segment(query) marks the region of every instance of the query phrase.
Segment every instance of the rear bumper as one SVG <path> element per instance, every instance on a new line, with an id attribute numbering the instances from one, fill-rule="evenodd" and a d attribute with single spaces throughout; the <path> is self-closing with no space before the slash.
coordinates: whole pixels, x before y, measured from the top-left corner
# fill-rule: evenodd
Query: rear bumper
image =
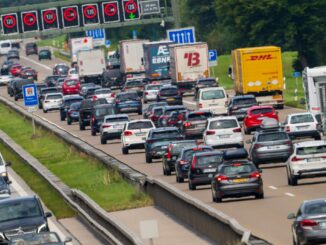
<path id="1" fill-rule="evenodd" d="M 263 192 L 263 190 L 262 186 L 258 183 L 246 183 L 248 184 L 226 185 L 218 186 L 217 191 L 219 191 L 223 197 L 238 197 L 252 195 L 259 194 Z"/>
<path id="2" fill-rule="evenodd" d="M 186 165 L 179 165 L 179 164 L 174 167 L 178 169 L 178 171 L 177 172 L 179 177 L 186 178 L 188 178 L 188 175 L 189 165 L 185 164 Z"/>
<path id="3" fill-rule="evenodd" d="M 316 130 L 311 130 L 313 131 L 306 131 L 290 132 L 288 133 L 290 137 L 295 138 L 311 137 L 315 138 L 316 137 L 320 137 L 320 132 Z"/>
<path id="4" fill-rule="evenodd" d="M 102 134 L 102 138 L 107 139 L 120 139 L 121 137 L 121 133 L 123 132 L 103 132 Z"/>
<path id="5" fill-rule="evenodd" d="M 308 169 L 304 169 L 292 168 L 293 174 L 298 177 L 301 178 L 308 178 L 321 177 L 326 176 L 326 168 L 320 168 Z"/>
<path id="6" fill-rule="evenodd" d="M 129 149 L 144 149 L 145 148 L 145 144 L 143 143 L 130 143 L 132 144 L 128 144 L 124 146 L 127 147 Z"/>
<path id="7" fill-rule="evenodd" d="M 211 177 L 206 176 L 202 176 L 190 175 L 189 178 L 191 180 L 192 184 L 199 185 L 207 185 L 211 184 L 212 178 L 214 177 L 215 173 L 211 173 Z"/>
<path id="8" fill-rule="evenodd" d="M 283 151 L 281 152 L 274 152 L 258 153 L 254 153 L 252 160 L 257 163 L 267 163 L 275 161 L 281 161 L 285 162 L 289 157 L 292 153 L 292 151 Z"/>
<path id="9" fill-rule="evenodd" d="M 237 146 L 242 147 L 244 144 L 243 137 L 237 137 L 231 136 L 233 137 L 218 140 L 210 139 L 211 138 L 206 136 L 205 141 L 206 144 L 211 146 L 214 147 L 222 147 L 226 146 L 228 147 L 233 146 Z"/>

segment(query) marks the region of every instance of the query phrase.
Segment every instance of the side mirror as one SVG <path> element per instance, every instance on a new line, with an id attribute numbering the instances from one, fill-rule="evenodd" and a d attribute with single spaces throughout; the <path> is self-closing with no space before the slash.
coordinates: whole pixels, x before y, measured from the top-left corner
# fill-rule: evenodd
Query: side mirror
<path id="1" fill-rule="evenodd" d="M 247 144 L 252 144 L 252 140 L 250 139 L 249 139 L 245 141 Z"/>
<path id="2" fill-rule="evenodd" d="M 287 217 L 289 219 L 295 219 L 296 217 L 294 213 L 290 213 Z"/>
<path id="3" fill-rule="evenodd" d="M 5 166 L 11 166 L 13 164 L 10 162 L 6 162 Z"/>
<path id="4" fill-rule="evenodd" d="M 46 217 L 44 218 L 48 218 L 52 217 L 52 213 L 50 212 L 46 212 L 44 216 Z"/>
<path id="5" fill-rule="evenodd" d="M 9 185 L 12 184 L 12 181 L 7 181 L 8 186 Z"/>
<path id="6" fill-rule="evenodd" d="M 67 237 L 66 239 L 65 237 L 64 244 L 65 244 L 69 242 L 72 242 L 72 238 L 71 237 Z"/>

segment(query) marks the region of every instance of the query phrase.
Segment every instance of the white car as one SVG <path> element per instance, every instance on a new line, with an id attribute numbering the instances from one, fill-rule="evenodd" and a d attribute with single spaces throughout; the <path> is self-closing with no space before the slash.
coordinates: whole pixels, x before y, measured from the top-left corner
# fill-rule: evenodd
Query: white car
<path id="1" fill-rule="evenodd" d="M 197 96 L 196 97 L 196 101 L 197 109 L 200 110 L 209 110 L 215 115 L 227 115 L 227 113 L 228 97 L 224 88 L 220 87 L 209 87 L 211 88 L 206 88 L 200 89 Z"/>
<path id="2" fill-rule="evenodd" d="M 294 144 L 294 152 L 289 158 L 286 164 L 287 169 L 288 185 L 297 185 L 299 179 L 326 176 L 326 141 L 319 140 L 317 141 L 307 141 Z"/>
<path id="3" fill-rule="evenodd" d="M 235 116 L 227 116 L 223 117 L 217 117 L 208 119 L 206 128 L 204 134 L 204 144 L 214 147 L 228 147 L 232 146 L 243 147 L 244 143 L 244 139 L 242 131 L 239 122 Z"/>
<path id="4" fill-rule="evenodd" d="M 50 93 L 46 94 L 44 99 L 42 102 L 42 104 L 43 112 L 46 113 L 50 110 L 56 110 L 60 109 L 60 107 L 63 101 L 63 94 L 61 93 Z"/>
<path id="5" fill-rule="evenodd" d="M 9 166 L 12 164 L 9 162 L 5 162 L 5 161 L 1 153 L 0 154 L 0 176 L 4 178 L 7 182 L 9 179 L 7 170 L 7 166 Z"/>
<path id="6" fill-rule="evenodd" d="M 101 144 L 106 144 L 107 140 L 114 139 L 119 139 L 121 138 L 121 134 L 123 130 L 125 125 L 129 120 L 129 118 L 127 114 L 116 114 L 118 115 L 113 115 L 105 116 L 103 122 L 100 127 L 100 138 Z"/>
<path id="7" fill-rule="evenodd" d="M 317 140 L 320 140 L 322 136 L 321 127 L 321 126 L 313 114 L 309 112 L 305 112 L 307 113 L 299 113 L 289 114 L 286 119 L 284 123 L 285 130 L 289 135 L 291 139 L 309 137 L 311 137 Z"/>
<path id="8" fill-rule="evenodd" d="M 74 68 L 70 68 L 68 72 L 68 73 L 67 77 L 74 80 L 79 80 L 79 78 L 78 71 Z"/>
<path id="9" fill-rule="evenodd" d="M 100 88 L 102 89 L 98 89 L 94 91 L 94 94 L 93 99 L 97 99 L 102 98 L 106 99 L 109 104 L 113 103 L 115 98 L 115 93 L 112 92 L 111 89 L 107 88 Z"/>
<path id="10" fill-rule="evenodd" d="M 15 78 L 11 75 L 1 75 L 0 78 L 0 86 L 5 85 L 7 85 L 9 82 L 10 81 L 14 79 Z"/>
<path id="11" fill-rule="evenodd" d="M 160 87 L 163 85 L 157 84 L 149 84 L 145 86 L 145 89 L 143 95 L 143 102 L 146 103 L 149 101 L 154 101 L 158 98 L 157 97 Z"/>
<path id="12" fill-rule="evenodd" d="M 125 124 L 124 130 L 123 131 L 121 135 L 122 149 L 122 153 L 124 154 L 128 154 L 130 148 L 131 149 L 144 149 L 145 144 L 149 131 L 155 127 L 154 123 L 151 120 L 147 119 L 142 119 L 140 120 L 133 120 Z"/>

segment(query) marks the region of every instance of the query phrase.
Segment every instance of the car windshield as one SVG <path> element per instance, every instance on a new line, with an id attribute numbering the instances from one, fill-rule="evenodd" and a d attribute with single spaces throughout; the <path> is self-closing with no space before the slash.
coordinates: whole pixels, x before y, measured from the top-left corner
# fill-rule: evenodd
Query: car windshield
<path id="1" fill-rule="evenodd" d="M 178 94 L 178 89 L 176 88 L 164 88 L 166 89 L 161 89 L 160 92 L 162 95 L 174 95 Z"/>
<path id="2" fill-rule="evenodd" d="M 42 233 L 37 233 L 25 234 L 21 236 L 17 237 L 14 237 L 10 239 L 10 245 L 33 245 L 52 244 L 58 244 L 61 242 L 57 235 L 54 233 L 48 233 L 40 232 Z M 21 242 L 24 241 L 24 243 Z"/>
<path id="3" fill-rule="evenodd" d="M 220 90 L 214 89 L 216 90 L 211 90 L 202 92 L 201 100 L 206 100 L 221 99 L 225 98 L 225 94 L 224 91 L 219 89 Z"/>
<path id="4" fill-rule="evenodd" d="M 266 142 L 273 141 L 288 140 L 289 138 L 287 133 L 283 132 L 270 132 L 272 133 L 268 133 L 260 134 L 258 137 L 258 142 Z"/>
<path id="5" fill-rule="evenodd" d="M 307 214 L 312 214 L 310 215 L 317 214 L 326 214 L 326 201 L 324 200 L 320 200 L 322 201 L 310 203 L 305 205 L 304 209 L 304 213 Z"/>
<path id="6" fill-rule="evenodd" d="M 195 142 L 183 142 L 181 141 L 177 143 L 174 143 L 171 150 L 171 154 L 175 155 L 179 155 L 180 151 L 181 152 L 183 148 L 188 147 L 195 147 L 197 146 Z"/>
<path id="7" fill-rule="evenodd" d="M 104 121 L 107 123 L 112 122 L 126 122 L 128 121 L 128 117 L 114 117 L 110 118 L 108 118 Z"/>
<path id="8" fill-rule="evenodd" d="M 152 134 L 152 138 L 156 138 L 154 139 L 161 138 L 171 138 L 178 137 L 180 136 L 180 132 L 179 134 L 178 130 L 164 130 L 166 131 L 161 131 L 153 132 Z"/>
<path id="9" fill-rule="evenodd" d="M 77 102 L 79 103 L 74 103 L 70 105 L 70 109 L 75 110 L 79 110 L 80 108 L 81 102 Z"/>
<path id="10" fill-rule="evenodd" d="M 206 120 L 211 117 L 212 117 L 212 116 L 211 112 L 194 112 L 196 113 L 192 113 L 188 115 L 188 121 Z"/>
<path id="11" fill-rule="evenodd" d="M 64 72 L 68 72 L 69 68 L 69 67 L 62 65 L 58 66 L 57 65 L 56 69 L 61 71 Z"/>
<path id="12" fill-rule="evenodd" d="M 303 147 L 298 147 L 296 150 L 296 154 L 299 155 L 303 155 L 320 154 L 325 154 L 326 152 L 326 145 L 321 145 L 319 146 Z"/>
<path id="13" fill-rule="evenodd" d="M 231 176 L 236 176 L 238 175 L 251 173 L 255 171 L 255 169 L 253 165 L 249 164 L 244 164 L 238 163 L 240 164 L 234 163 L 229 165 L 228 165 L 221 168 L 220 172 L 222 175 Z"/>
<path id="14" fill-rule="evenodd" d="M 99 95 L 112 93 L 111 92 L 111 90 L 109 89 L 103 89 L 99 90 L 95 90 L 95 95 Z"/>
<path id="15" fill-rule="evenodd" d="M 273 111 L 273 109 L 271 108 L 258 108 L 260 109 L 255 109 L 251 111 L 251 114 L 256 115 L 263 114 L 272 113 Z"/>
<path id="16" fill-rule="evenodd" d="M 115 113 L 115 109 L 112 107 L 108 107 L 110 108 L 97 108 L 95 112 L 96 117 L 108 115 L 113 115 Z"/>
<path id="17" fill-rule="evenodd" d="M 301 115 L 298 115 L 292 116 L 290 122 L 291 124 L 308 123 L 314 122 L 314 118 L 313 117 L 311 114 L 305 114 Z"/>
<path id="18" fill-rule="evenodd" d="M 253 105 L 257 104 L 257 102 L 255 98 L 240 98 L 242 99 L 237 99 L 233 100 L 233 104 L 236 105 Z"/>
<path id="19" fill-rule="evenodd" d="M 51 94 L 46 96 L 48 97 L 45 99 L 50 100 L 62 99 L 62 95 L 60 94 L 55 94 L 51 95 Z"/>
<path id="20" fill-rule="evenodd" d="M 138 122 L 132 122 L 128 124 L 128 128 L 129 130 L 144 129 L 148 129 L 153 128 L 153 126 L 152 122 L 148 121 L 140 121 Z"/>
<path id="21" fill-rule="evenodd" d="M 143 82 L 141 81 L 135 80 L 137 81 L 130 81 L 126 83 L 126 87 L 136 87 L 143 86 Z"/>
<path id="22" fill-rule="evenodd" d="M 197 157 L 197 160 L 196 165 L 199 166 L 205 166 L 209 165 L 213 163 L 221 163 L 223 159 L 222 155 L 221 154 L 217 154 L 215 155 L 210 155 Z"/>
<path id="23" fill-rule="evenodd" d="M 2 43 L 1 46 L 2 48 L 6 48 L 10 47 L 10 43 Z"/>
<path id="24" fill-rule="evenodd" d="M 159 90 L 161 86 L 162 85 L 147 85 L 146 88 L 146 90 Z"/>
<path id="25" fill-rule="evenodd" d="M 221 129 L 234 128 L 238 127 L 238 124 L 236 120 L 234 119 L 222 119 L 220 120 L 212 121 L 209 126 L 209 129 Z"/>
<path id="26" fill-rule="evenodd" d="M 137 93 L 127 93 L 123 94 L 120 94 L 119 93 L 118 98 L 120 101 L 124 101 L 133 100 L 131 101 L 137 100 L 139 96 L 138 95 Z"/>
<path id="27" fill-rule="evenodd" d="M 0 204 L 0 222 L 4 222 L 13 220 L 26 218 L 37 217 L 42 216 L 41 211 L 38 204 L 35 200 L 18 200 L 14 201 Z"/>
<path id="28" fill-rule="evenodd" d="M 66 81 L 66 84 L 69 86 L 74 86 L 78 84 L 78 81 L 76 80 L 70 80 Z"/>
<path id="29" fill-rule="evenodd" d="M 216 85 L 216 81 L 214 80 L 201 80 L 197 82 L 199 83 L 197 84 L 202 85 Z"/>

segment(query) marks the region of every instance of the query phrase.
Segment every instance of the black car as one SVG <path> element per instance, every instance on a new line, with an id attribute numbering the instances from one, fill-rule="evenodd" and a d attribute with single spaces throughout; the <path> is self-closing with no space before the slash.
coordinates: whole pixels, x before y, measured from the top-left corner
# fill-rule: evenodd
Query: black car
<path id="1" fill-rule="evenodd" d="M 162 106 L 166 106 L 168 105 L 167 102 L 152 102 L 154 103 L 150 103 L 147 108 L 143 110 L 143 118 L 145 119 L 149 119 L 151 115 L 152 111 L 153 108 L 156 107 Z"/>
<path id="2" fill-rule="evenodd" d="M 27 85 L 34 84 L 34 82 L 30 80 L 26 79 L 21 79 L 19 80 L 15 80 L 15 82 L 13 84 L 13 96 L 16 102 L 17 101 L 19 100 L 17 99 L 22 99 L 23 97 L 23 86 Z"/>
<path id="3" fill-rule="evenodd" d="M 85 127 L 91 125 L 91 118 L 92 108 L 96 105 L 104 104 L 108 104 L 106 100 L 107 99 L 101 98 L 97 100 L 90 99 L 86 99 L 82 101 L 80 106 L 79 113 L 79 124 L 80 130 L 85 130 Z"/>
<path id="4" fill-rule="evenodd" d="M 255 96 L 253 95 L 242 95 L 240 96 L 236 96 L 232 97 L 228 105 L 228 115 L 231 116 L 236 116 L 238 120 L 243 120 L 247 113 L 247 110 L 252 106 L 256 106 L 259 104 L 258 103 Z"/>
<path id="5" fill-rule="evenodd" d="M 44 49 L 40 51 L 38 55 L 38 59 L 40 60 L 44 59 L 48 59 L 50 60 L 52 59 L 52 55 L 50 50 L 48 49 Z"/>
<path id="6" fill-rule="evenodd" d="M 11 181 L 6 180 L 4 177 L 0 176 L 0 200 L 6 198 L 10 197 L 11 193 L 9 185 L 11 184 Z"/>
<path id="7" fill-rule="evenodd" d="M 169 144 L 173 141 L 184 140 L 184 137 L 179 131 L 176 127 L 166 127 L 164 128 L 157 128 L 150 130 L 145 143 L 145 151 L 146 163 L 152 163 L 152 159 L 159 159 L 163 157 L 167 150 Z"/>
<path id="8" fill-rule="evenodd" d="M 86 93 L 88 88 L 90 87 L 94 87 L 97 86 L 93 83 L 81 83 L 80 86 L 80 90 L 79 94 L 84 97 L 86 97 Z"/>
<path id="9" fill-rule="evenodd" d="M 14 63 L 14 61 L 12 60 L 5 60 L 1 68 L 1 74 L 4 75 L 8 75 L 9 73 L 9 71 L 11 67 Z"/>
<path id="10" fill-rule="evenodd" d="M 33 54 L 37 55 L 38 53 L 38 48 L 36 43 L 27 43 L 25 47 L 25 52 L 26 56 Z"/>
<path id="11" fill-rule="evenodd" d="M 52 76 L 48 76 L 46 77 L 44 83 L 45 81 L 45 85 L 46 83 L 48 87 L 56 87 L 59 79 L 60 79 L 60 76 L 56 75 L 50 75 Z"/>
<path id="12" fill-rule="evenodd" d="M 175 171 L 175 167 L 176 161 L 181 151 L 186 147 L 197 147 L 197 142 L 194 140 L 184 140 L 182 141 L 174 141 L 169 144 L 167 150 L 168 151 L 164 154 L 162 164 L 163 170 L 163 174 L 166 175 L 170 175 L 172 174 L 170 173 Z"/>
<path id="13" fill-rule="evenodd" d="M 7 87 L 7 92 L 9 96 L 10 94 L 10 97 L 13 97 L 14 93 L 13 94 L 14 88 L 14 83 L 18 80 L 23 80 L 20 78 L 14 78 L 8 82 Z"/>
<path id="14" fill-rule="evenodd" d="M 111 104 L 101 104 L 93 107 L 91 113 L 91 135 L 95 137 L 96 133 L 100 132 L 100 127 L 104 120 L 104 117 L 108 115 L 114 115 L 115 113 L 115 107 Z"/>
<path id="15" fill-rule="evenodd" d="M 208 119 L 214 116 L 213 115 L 210 111 L 190 111 L 192 112 L 187 112 L 183 114 L 182 113 L 182 118 L 177 118 L 182 120 L 178 120 L 180 131 L 184 134 L 186 138 L 198 137 L 202 138 L 204 132 L 206 128 L 207 120 Z"/>
<path id="16" fill-rule="evenodd" d="M 177 86 L 164 86 L 160 88 L 160 89 L 157 96 L 157 102 L 164 101 L 168 103 L 170 105 L 181 105 L 183 104 L 182 100 L 182 96 L 180 92 L 179 91 Z"/>
<path id="17" fill-rule="evenodd" d="M 5 242 L 22 233 L 41 232 L 48 232 L 49 230 L 47 219 L 53 215 L 48 212 L 44 212 L 40 200 L 35 196 L 24 196 L 22 197 L 8 198 L 0 201 L 0 242 L 5 243 Z"/>
<path id="18" fill-rule="evenodd" d="M 67 124 L 70 125 L 73 123 L 71 122 L 78 122 L 79 120 L 79 113 L 81 102 L 80 100 L 80 102 L 76 102 L 72 103 L 67 111 L 66 117 L 67 119 Z"/>
<path id="19" fill-rule="evenodd" d="M 39 109 L 42 109 L 42 102 L 44 99 L 46 94 L 51 93 L 57 93 L 61 91 L 58 88 L 54 87 L 44 87 L 46 88 L 41 88 L 39 93 L 38 96 L 39 103 L 38 104 Z"/>
<path id="20" fill-rule="evenodd" d="M 211 87 L 218 87 L 218 84 L 215 78 L 201 78 L 196 81 L 195 90 L 195 95 L 197 95 L 199 90 L 199 89 Z"/>
<path id="21" fill-rule="evenodd" d="M 42 82 L 38 83 L 35 83 L 37 90 L 38 96 L 39 94 L 41 89 L 45 88 L 48 86 L 44 83 L 40 83 Z"/>
<path id="22" fill-rule="evenodd" d="M 67 76 L 70 68 L 68 65 L 64 64 L 56 64 L 53 69 L 53 75 L 62 76 Z"/>
<path id="23" fill-rule="evenodd" d="M 14 49 L 13 50 L 9 50 L 7 56 L 7 60 L 17 59 L 19 60 L 20 58 L 19 51 Z"/>
<path id="24" fill-rule="evenodd" d="M 66 119 L 67 112 L 71 104 L 77 102 L 81 102 L 83 99 L 84 98 L 78 95 L 68 95 L 63 97 L 63 102 L 61 106 L 60 107 L 60 120 L 63 121 Z"/>
<path id="25" fill-rule="evenodd" d="M 214 150 L 216 151 L 208 152 L 202 152 L 193 154 L 193 155 L 188 173 L 188 184 L 189 190 L 196 190 L 197 185 L 206 185 L 211 184 L 211 182 L 216 172 L 219 165 L 222 164 L 223 160 L 223 152 Z"/>
<path id="26" fill-rule="evenodd" d="M 180 183 L 184 182 L 184 179 L 188 178 L 188 174 L 190 163 L 194 154 L 198 152 L 209 152 L 214 150 L 211 146 L 201 146 L 199 145 L 195 147 L 187 147 L 183 148 L 178 157 L 176 160 L 175 164 L 176 182 Z"/>
<path id="27" fill-rule="evenodd" d="M 315 199 L 313 200 L 307 200 L 302 203 L 299 209 L 296 214 L 292 213 L 288 215 L 288 219 L 294 219 L 292 227 L 293 244 L 297 245 L 306 244 L 326 244 L 326 228 L 325 230 L 326 222 L 326 199 Z"/>
<path id="28" fill-rule="evenodd" d="M 220 165 L 217 170 L 216 174 L 211 183 L 212 195 L 213 202 L 221 202 L 223 198 L 238 197 L 250 196 L 254 196 L 258 199 L 264 198 L 263 183 L 261 174 L 261 170 L 258 170 L 255 165 L 251 162 L 247 160 L 234 160 L 230 161 L 227 161 Z"/>

